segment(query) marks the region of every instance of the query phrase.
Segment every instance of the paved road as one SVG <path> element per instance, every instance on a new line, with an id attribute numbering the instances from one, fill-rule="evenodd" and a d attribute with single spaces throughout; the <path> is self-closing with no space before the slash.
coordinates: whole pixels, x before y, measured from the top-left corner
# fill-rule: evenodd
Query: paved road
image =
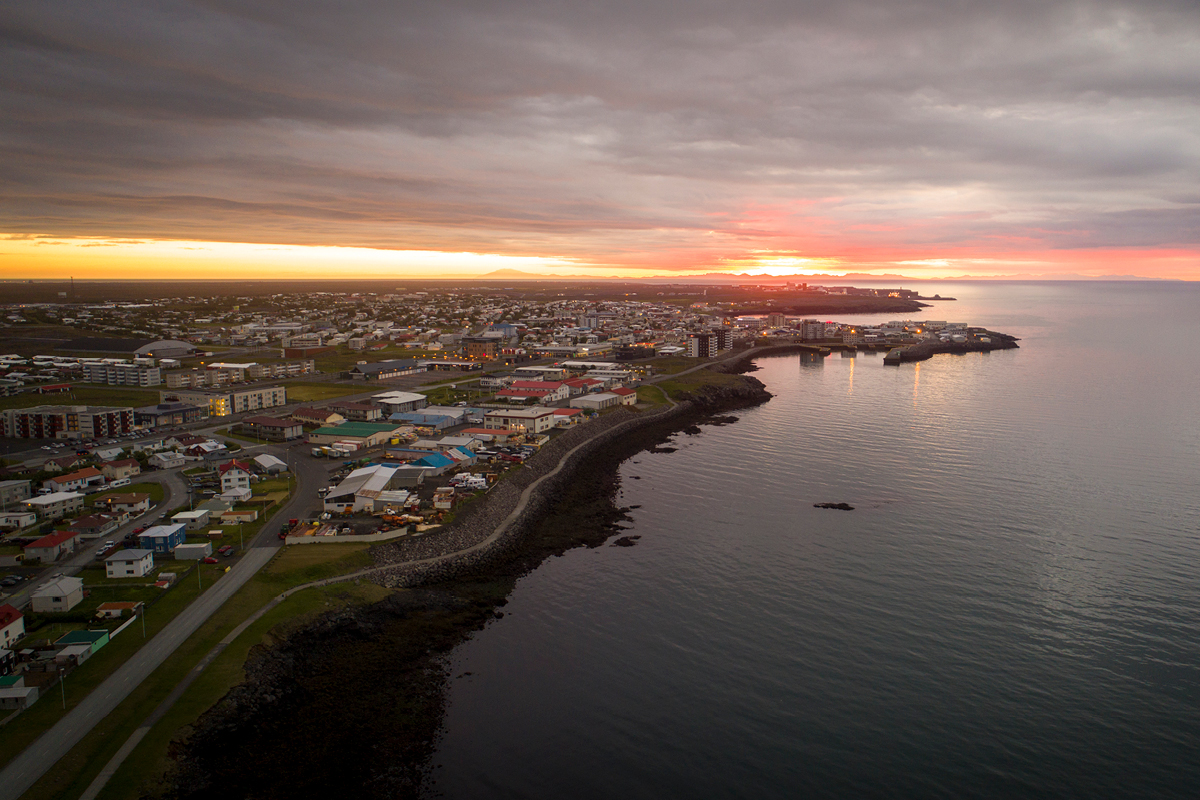
<path id="1" fill-rule="evenodd" d="M 328 469 L 296 454 L 291 458 L 297 471 L 297 490 L 291 501 L 270 518 L 238 562 L 98 687 L 0 772 L 0 800 L 15 800 L 51 768 L 101 720 L 116 707 L 239 589 L 270 561 L 282 544 L 273 521 L 301 515 L 313 502 L 318 488 L 324 485 Z M 275 454 L 285 459 L 296 446 L 271 446 Z"/>
<path id="2" fill-rule="evenodd" d="M 74 575 L 94 561 L 98 544 L 110 539 L 117 542 L 139 525 L 155 521 L 164 510 L 172 508 L 186 498 L 187 490 L 178 470 L 144 473 L 135 480 L 140 483 L 150 482 L 159 483 L 164 489 L 164 500 L 145 513 L 129 521 L 108 534 L 93 540 L 88 540 L 79 544 L 79 550 L 67 560 L 49 565 L 43 572 L 19 585 L 4 601 L 20 609 L 28 605 L 33 592 L 53 574 Z"/>

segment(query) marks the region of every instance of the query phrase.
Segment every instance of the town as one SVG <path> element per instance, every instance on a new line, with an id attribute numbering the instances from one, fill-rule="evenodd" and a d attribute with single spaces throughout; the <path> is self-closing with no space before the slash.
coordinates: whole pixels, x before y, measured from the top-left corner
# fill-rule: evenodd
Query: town
<path id="1" fill-rule="evenodd" d="M 221 581 L 241 586 L 285 549 L 310 564 L 386 542 L 435 540 L 464 506 L 481 502 L 557 437 L 622 409 L 637 412 L 663 407 L 721 376 L 704 368 L 751 348 L 790 345 L 816 362 L 830 355 L 884 354 L 931 343 L 990 349 L 997 334 L 959 322 L 898 320 L 872 325 L 833 322 L 775 311 L 744 315 L 736 302 L 708 301 L 702 289 L 681 295 L 658 290 L 653 298 L 522 297 L 448 289 L 391 294 L 319 292 L 252 297 L 183 297 L 137 302 L 15 304 L 3 310 L 8 354 L 0 356 L 0 433 L 6 455 L 0 481 L 0 725 L 6 726 L 55 691 L 65 711 L 71 683 L 93 686 L 104 676 L 99 666 L 86 683 L 70 677 L 122 637 L 127 653 L 101 660 L 111 672 L 152 628 L 159 631 Z"/>

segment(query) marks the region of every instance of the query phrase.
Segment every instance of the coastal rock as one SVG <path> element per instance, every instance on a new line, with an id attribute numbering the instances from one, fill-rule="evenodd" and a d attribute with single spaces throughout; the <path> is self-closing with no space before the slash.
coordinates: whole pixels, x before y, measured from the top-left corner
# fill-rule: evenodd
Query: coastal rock
<path id="1" fill-rule="evenodd" d="M 631 547 L 635 545 L 637 540 L 641 538 L 640 535 L 630 535 L 621 537 L 613 541 L 612 546 L 625 547 Z"/>

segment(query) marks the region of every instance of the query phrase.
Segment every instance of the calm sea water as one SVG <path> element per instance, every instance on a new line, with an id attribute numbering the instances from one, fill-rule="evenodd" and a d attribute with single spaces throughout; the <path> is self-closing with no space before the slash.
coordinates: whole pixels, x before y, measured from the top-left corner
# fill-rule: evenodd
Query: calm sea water
<path id="1" fill-rule="evenodd" d="M 884 368 L 882 356 L 832 357 L 811 365 L 794 356 L 761 360 L 758 376 L 776 396 L 734 424 L 676 437 L 677 452 L 636 456 L 622 466 L 622 504 L 631 504 L 636 547 L 577 550 L 548 562 L 520 582 L 503 617 L 456 651 L 451 704 L 438 757 L 437 791 L 450 798 L 1101 797 L 1200 797 L 1200 287 L 1191 284 L 937 284 L 926 291 L 959 297 L 920 316 L 981 324 L 1022 337 L 1022 349 Z M 850 502 L 854 512 L 813 509 L 823 501 Z"/>

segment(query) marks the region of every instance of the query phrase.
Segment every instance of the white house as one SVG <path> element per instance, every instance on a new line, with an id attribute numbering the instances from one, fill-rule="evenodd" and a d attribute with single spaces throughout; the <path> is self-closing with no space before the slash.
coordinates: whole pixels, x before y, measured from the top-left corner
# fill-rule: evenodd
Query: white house
<path id="1" fill-rule="evenodd" d="M 222 493 L 243 489 L 249 490 L 252 474 L 248 465 L 236 460 L 232 460 L 218 466 L 218 470 L 221 480 Z"/>
<path id="2" fill-rule="evenodd" d="M 106 558 L 106 576 L 110 578 L 143 577 L 150 573 L 154 568 L 153 552 L 146 549 L 126 549 L 115 552 Z"/>
<path id="3" fill-rule="evenodd" d="M 61 577 L 42 586 L 33 593 L 31 606 L 33 611 L 41 613 L 48 612 L 66 612 L 83 600 L 83 580 L 73 577 Z"/>
<path id="4" fill-rule="evenodd" d="M 170 469 L 184 466 L 185 460 L 184 455 L 171 451 L 153 454 L 148 460 L 149 465 L 158 469 Z"/>

